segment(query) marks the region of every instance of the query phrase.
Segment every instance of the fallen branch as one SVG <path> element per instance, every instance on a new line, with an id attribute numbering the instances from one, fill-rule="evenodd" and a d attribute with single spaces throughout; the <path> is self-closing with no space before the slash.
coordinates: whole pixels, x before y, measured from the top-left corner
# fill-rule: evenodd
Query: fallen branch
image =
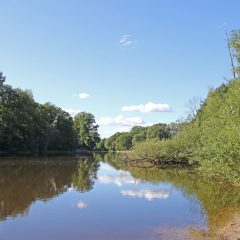
<path id="1" fill-rule="evenodd" d="M 131 158 L 125 155 L 125 157 L 123 154 L 123 162 L 128 165 L 136 167 L 142 167 L 147 168 L 156 167 L 156 166 L 161 168 L 182 166 L 186 166 L 190 165 L 187 159 L 185 158 L 177 158 L 179 159 L 171 158 L 172 159 L 165 157 L 158 158 L 154 158 L 143 156 L 139 156 L 136 158 Z"/>

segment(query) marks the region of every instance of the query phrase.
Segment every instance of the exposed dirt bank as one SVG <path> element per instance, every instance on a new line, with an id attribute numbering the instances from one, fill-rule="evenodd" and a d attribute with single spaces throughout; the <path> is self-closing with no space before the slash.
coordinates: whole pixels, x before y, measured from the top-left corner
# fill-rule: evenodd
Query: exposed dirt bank
<path id="1" fill-rule="evenodd" d="M 240 214 L 236 214 L 232 220 L 229 223 L 219 230 L 218 229 L 217 236 L 218 238 L 216 239 L 223 240 L 240 240 Z"/>

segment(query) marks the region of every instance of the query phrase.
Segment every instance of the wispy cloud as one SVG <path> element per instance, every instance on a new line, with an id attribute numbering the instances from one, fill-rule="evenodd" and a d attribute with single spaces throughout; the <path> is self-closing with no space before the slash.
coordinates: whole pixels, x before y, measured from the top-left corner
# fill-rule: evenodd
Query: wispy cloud
<path id="1" fill-rule="evenodd" d="M 68 109 L 64 108 L 63 110 L 69 113 L 72 117 L 76 116 L 79 112 L 82 112 L 80 110 L 70 109 Z"/>
<path id="2" fill-rule="evenodd" d="M 127 106 L 122 107 L 122 111 L 127 112 L 141 112 L 145 113 L 152 112 L 167 112 L 171 109 L 169 105 L 164 103 L 157 103 L 149 102 L 149 103 L 137 105 L 133 105 Z"/>
<path id="3" fill-rule="evenodd" d="M 122 35 L 119 41 L 120 44 L 124 47 L 131 46 L 135 46 L 133 45 L 137 42 L 132 38 L 134 37 L 130 34 L 126 34 Z"/>
<path id="4" fill-rule="evenodd" d="M 126 117 L 122 115 L 119 115 L 114 118 L 108 117 L 101 117 L 97 122 L 98 125 L 103 126 L 115 125 L 122 126 L 128 126 L 143 125 L 145 124 L 144 120 L 143 120 L 139 117 Z"/>
<path id="5" fill-rule="evenodd" d="M 90 97 L 90 94 L 83 92 L 81 93 L 78 94 L 78 95 L 80 99 L 86 99 Z"/>
<path id="6" fill-rule="evenodd" d="M 144 198 L 150 201 L 154 199 L 166 199 L 170 197 L 170 192 L 166 191 L 161 191 L 146 189 L 143 189 L 139 190 L 122 190 L 121 193 L 124 196 L 133 197 Z"/>

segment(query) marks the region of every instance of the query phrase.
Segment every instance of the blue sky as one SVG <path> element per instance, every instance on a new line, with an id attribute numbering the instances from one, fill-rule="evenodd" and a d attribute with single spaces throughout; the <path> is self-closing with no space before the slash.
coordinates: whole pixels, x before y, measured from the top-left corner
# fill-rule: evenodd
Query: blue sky
<path id="1" fill-rule="evenodd" d="M 210 87 L 216 87 L 222 82 L 224 77 L 230 77 L 230 66 L 226 48 L 226 42 L 225 31 L 239 28 L 240 19 L 239 14 L 240 0 L 198 0 L 194 1 L 190 0 L 86 0 L 0 0 L 0 68 L 7 76 L 7 82 L 15 87 L 19 87 L 32 90 L 36 100 L 41 103 L 49 101 L 65 109 L 71 109 L 71 112 L 86 111 L 93 113 L 100 126 L 100 132 L 102 136 L 108 136 L 118 130 L 127 130 L 136 124 L 146 125 L 159 122 L 171 122 L 183 117 L 186 112 L 186 103 L 193 97 L 205 97 Z"/>

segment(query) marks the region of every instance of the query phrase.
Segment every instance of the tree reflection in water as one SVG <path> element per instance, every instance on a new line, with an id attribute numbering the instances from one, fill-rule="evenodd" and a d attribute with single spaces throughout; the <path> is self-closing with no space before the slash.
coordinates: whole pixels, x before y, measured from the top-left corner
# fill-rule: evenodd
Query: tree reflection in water
<path id="1" fill-rule="evenodd" d="M 0 164 L 0 220 L 4 220 L 8 217 L 15 217 L 21 214 L 27 214 L 29 206 L 38 199 L 46 201 L 66 191 L 72 187 L 79 191 L 84 192 L 92 189 L 99 165 L 99 163 L 90 157 L 68 157 L 55 157 L 35 159 L 29 158 L 2 158 Z"/>
<path id="2" fill-rule="evenodd" d="M 158 235 L 168 233 L 176 234 L 180 236 L 191 236 L 190 239 L 199 239 L 195 236 L 209 236 L 215 232 L 233 218 L 234 214 L 238 213 L 240 208 L 240 193 L 239 188 L 213 181 L 207 181 L 203 179 L 192 169 L 172 169 L 142 168 L 130 167 L 124 164 L 119 155 L 115 154 L 102 154 L 91 157 L 67 157 L 33 158 L 1 158 L 0 165 L 0 220 L 4 220 L 8 217 L 15 217 L 21 214 L 27 214 L 31 204 L 37 200 L 47 201 L 71 188 L 81 192 L 90 191 L 93 187 L 96 179 L 100 161 L 104 162 L 119 170 L 119 176 L 108 176 L 103 172 L 98 180 L 100 184 L 113 183 L 122 186 L 124 182 L 130 185 L 126 188 L 122 189 L 121 194 L 127 197 L 132 197 L 145 198 L 149 200 L 156 199 L 167 199 L 169 196 L 168 192 L 150 191 L 143 189 L 137 190 L 131 187 L 131 184 L 137 183 L 141 184 L 146 182 L 155 185 L 166 183 L 171 185 L 174 189 L 179 191 L 187 199 L 189 211 L 199 211 L 199 206 L 202 210 L 202 214 L 206 216 L 208 232 L 206 229 L 194 229 L 187 226 L 173 229 L 165 228 L 163 225 L 151 230 Z M 86 208 L 87 204 L 81 198 L 76 206 L 79 208 Z M 130 172 L 130 175 L 121 175 L 122 170 Z"/>

